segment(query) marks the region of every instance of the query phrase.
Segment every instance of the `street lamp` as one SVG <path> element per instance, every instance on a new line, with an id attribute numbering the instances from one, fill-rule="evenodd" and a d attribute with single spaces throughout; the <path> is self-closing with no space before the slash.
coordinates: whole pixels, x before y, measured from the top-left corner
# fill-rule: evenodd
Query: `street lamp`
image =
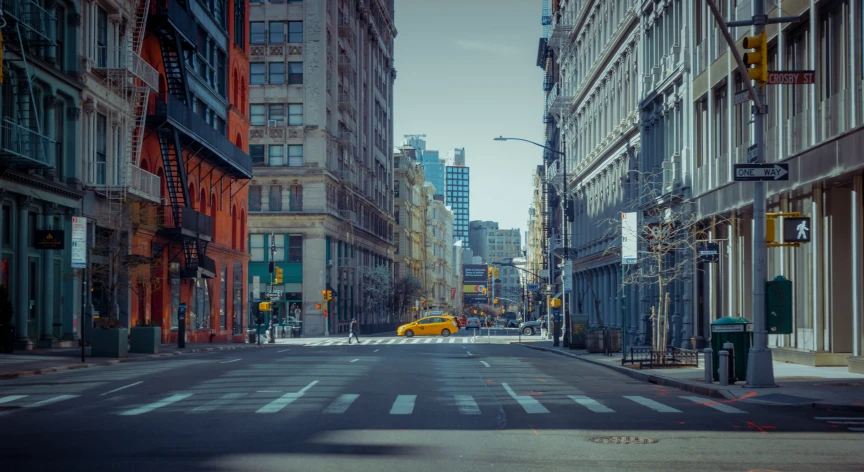
<path id="1" fill-rule="evenodd" d="M 564 257 L 565 266 L 562 292 L 567 303 L 565 303 L 564 316 L 563 315 L 565 328 L 563 343 L 563 347 L 569 347 L 570 343 L 570 339 L 569 300 L 567 296 L 567 290 L 570 289 L 568 282 L 571 280 L 572 274 L 568 273 L 573 269 L 570 263 L 570 255 L 568 235 L 569 211 L 569 201 L 567 175 L 566 142 L 566 136 L 562 136 L 562 142 L 563 152 L 532 141 L 520 138 L 506 137 L 500 136 L 492 139 L 496 141 L 506 141 L 510 140 L 526 142 L 542 148 L 551 153 L 562 157 L 563 165 L 563 192 L 564 196 L 563 217 L 563 235 L 565 256 Z M 553 346 L 559 346 L 558 332 L 557 328 L 553 332 Z M 552 284 L 552 259 L 550 256 L 549 266 L 550 274 L 549 280 Z"/>

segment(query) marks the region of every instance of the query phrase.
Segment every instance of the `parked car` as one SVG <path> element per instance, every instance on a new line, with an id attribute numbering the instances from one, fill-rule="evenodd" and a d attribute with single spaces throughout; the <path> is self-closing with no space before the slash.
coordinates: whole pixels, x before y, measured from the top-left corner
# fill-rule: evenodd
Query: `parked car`
<path id="1" fill-rule="evenodd" d="M 465 328 L 466 330 L 471 329 L 479 329 L 481 326 L 481 320 L 477 317 L 469 317 L 466 321 Z"/>
<path id="2" fill-rule="evenodd" d="M 540 322 L 539 320 L 534 320 L 530 321 L 526 321 L 519 324 L 519 328 L 522 334 L 530 336 L 540 332 L 541 331 Z"/>
<path id="3" fill-rule="evenodd" d="M 458 331 L 458 324 L 453 316 L 428 316 L 401 326 L 397 330 L 397 336 L 413 337 L 415 335 L 440 335 L 446 337 L 452 333 Z"/>

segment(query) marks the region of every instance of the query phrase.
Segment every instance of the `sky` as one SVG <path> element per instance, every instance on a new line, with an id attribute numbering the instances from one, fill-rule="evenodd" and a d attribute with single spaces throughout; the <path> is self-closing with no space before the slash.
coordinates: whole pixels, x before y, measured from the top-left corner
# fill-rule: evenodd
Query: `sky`
<path id="1" fill-rule="evenodd" d="M 544 139 L 542 118 L 544 99 L 542 88 L 543 72 L 536 64 L 539 39 L 542 35 L 540 0 L 396 0 L 395 9 L 396 29 L 394 66 L 398 72 L 394 87 L 394 145 L 399 146 L 405 134 L 426 134 L 427 149 L 439 150 L 443 158 L 452 148 L 465 147 L 466 163 L 471 169 L 469 214 L 471 220 L 497 221 L 502 229 L 520 228 L 524 238 L 533 191 L 532 177 L 537 165 L 542 164 L 542 149 L 527 143 L 516 141 L 492 141 L 496 136 L 517 137 L 541 143 Z"/>

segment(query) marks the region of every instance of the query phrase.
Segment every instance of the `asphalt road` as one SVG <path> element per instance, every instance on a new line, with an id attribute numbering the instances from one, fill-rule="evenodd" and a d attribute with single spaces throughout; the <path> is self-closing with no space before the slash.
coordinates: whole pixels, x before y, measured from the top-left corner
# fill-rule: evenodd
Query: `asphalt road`
<path id="1" fill-rule="evenodd" d="M 382 344 L 316 346 L 275 346 L 224 353 L 206 353 L 0 381 L 0 469 L 12 471 L 60 470 L 179 471 L 550 471 L 573 470 L 680 471 L 707 470 L 730 471 L 860 471 L 863 461 L 864 413 L 834 412 L 723 401 L 636 381 L 599 366 L 512 345 L 444 343 Z M 638 438 L 648 444 L 620 444 L 608 437 Z"/>

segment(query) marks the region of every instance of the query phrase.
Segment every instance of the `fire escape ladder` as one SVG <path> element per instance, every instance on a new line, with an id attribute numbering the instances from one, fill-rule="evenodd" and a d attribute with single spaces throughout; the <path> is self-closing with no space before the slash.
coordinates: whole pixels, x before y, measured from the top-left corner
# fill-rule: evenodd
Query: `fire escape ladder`
<path id="1" fill-rule="evenodd" d="M 163 34 L 160 40 L 160 45 L 165 72 L 168 92 L 179 99 L 188 106 L 191 106 L 191 102 L 188 88 L 187 73 L 183 57 L 183 50 L 181 46 L 181 39 L 175 30 L 172 34 Z"/>

